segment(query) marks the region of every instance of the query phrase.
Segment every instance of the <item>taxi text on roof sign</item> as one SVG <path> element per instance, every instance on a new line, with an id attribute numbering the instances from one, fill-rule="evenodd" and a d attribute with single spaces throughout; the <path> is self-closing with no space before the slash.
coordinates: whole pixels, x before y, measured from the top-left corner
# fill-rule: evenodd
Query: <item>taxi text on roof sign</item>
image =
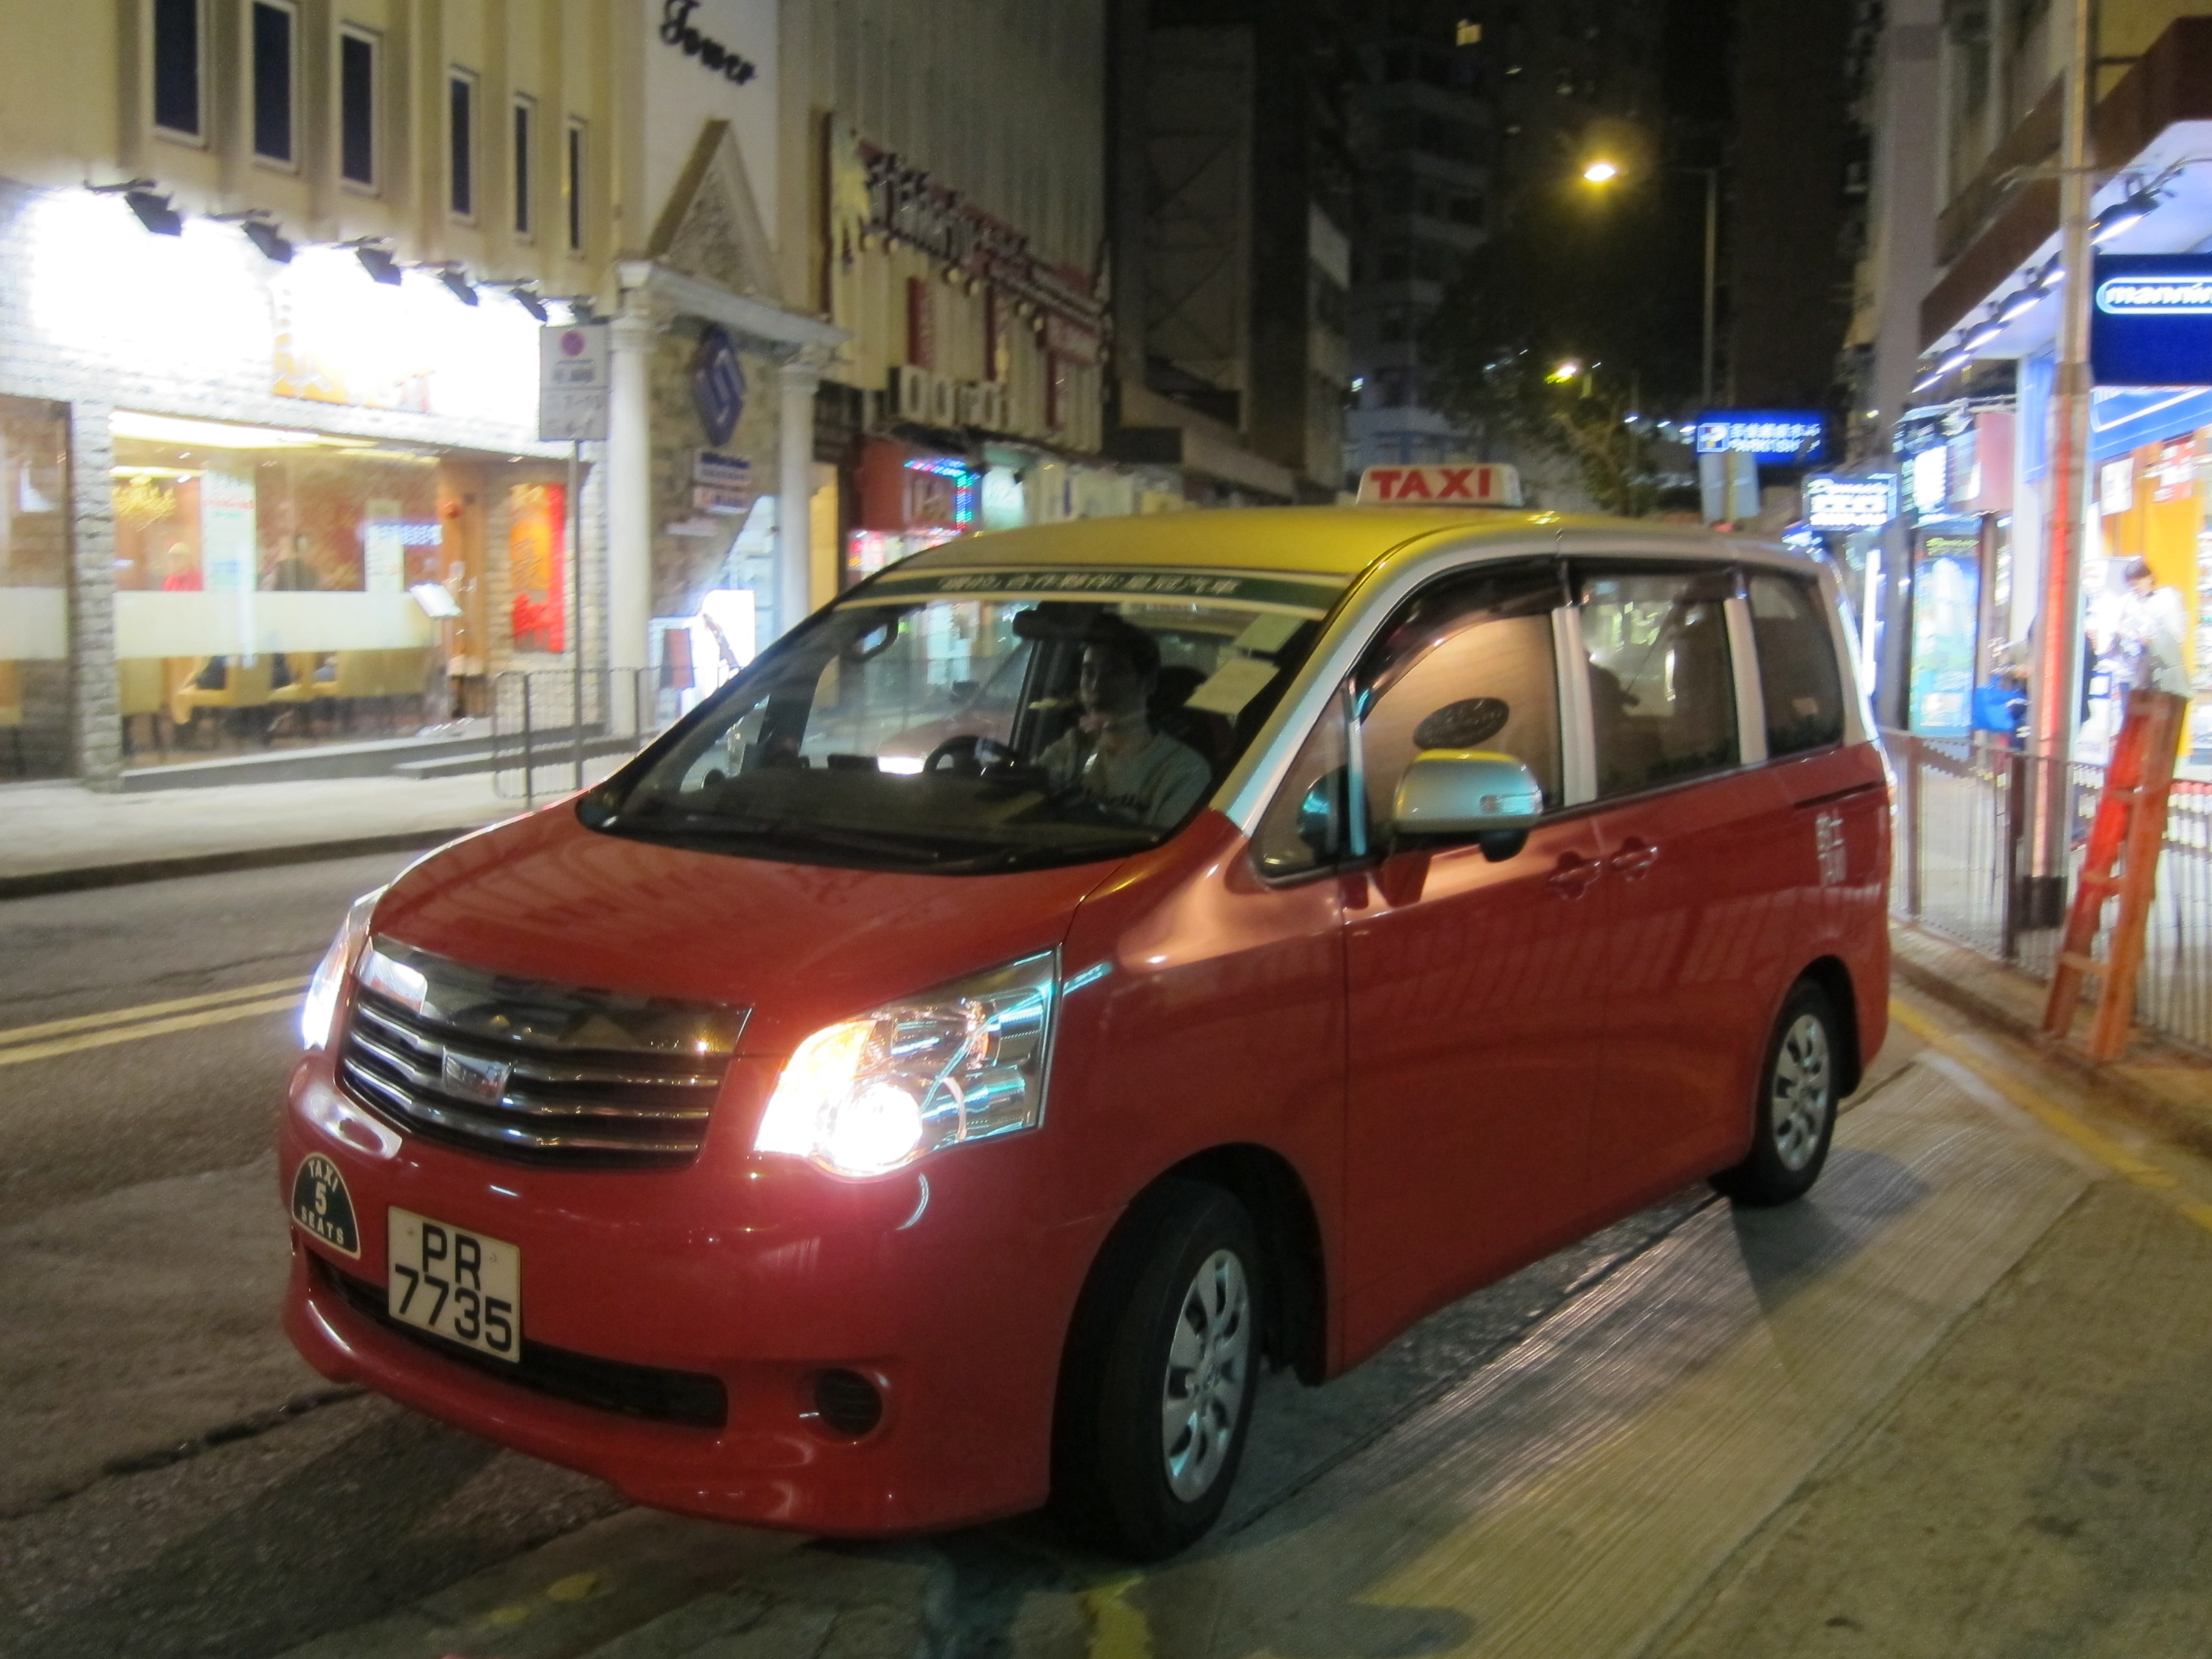
<path id="1" fill-rule="evenodd" d="M 1518 507 L 1523 504 L 1518 471 L 1509 465 L 1470 463 L 1466 465 L 1370 466 L 1362 472 L 1357 496 L 1358 505 L 1478 506 Z"/>

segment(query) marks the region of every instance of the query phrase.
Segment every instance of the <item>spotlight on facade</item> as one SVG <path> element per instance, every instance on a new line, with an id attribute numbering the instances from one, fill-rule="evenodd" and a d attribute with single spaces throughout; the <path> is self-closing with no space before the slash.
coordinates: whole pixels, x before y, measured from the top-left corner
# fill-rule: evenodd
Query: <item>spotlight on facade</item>
<path id="1" fill-rule="evenodd" d="M 588 295 L 558 296 L 558 302 L 566 307 L 569 313 L 569 322 L 575 324 L 587 324 L 599 320 L 592 296 Z"/>
<path id="2" fill-rule="evenodd" d="M 448 264 L 433 268 L 439 282 L 456 298 L 467 306 L 477 307 L 479 303 L 477 289 L 468 279 L 465 268 L 457 264 Z"/>
<path id="3" fill-rule="evenodd" d="M 1939 361 L 1936 372 L 1938 376 L 1946 375 L 1966 366 L 1973 360 L 1974 351 L 1962 344 Z"/>
<path id="4" fill-rule="evenodd" d="M 550 322 L 550 313 L 543 299 L 535 289 L 534 284 L 527 281 L 514 281 L 488 284 L 507 292 L 533 319 L 541 324 Z"/>
<path id="5" fill-rule="evenodd" d="M 1580 377 L 1583 373 L 1582 366 L 1577 361 L 1570 359 L 1560 362 L 1551 372 L 1547 377 L 1550 382 L 1555 384 L 1566 384 Z"/>
<path id="6" fill-rule="evenodd" d="M 1913 385 L 1911 392 L 1916 396 L 1934 387 L 1942 378 L 1942 372 L 1937 368 L 1930 367 Z"/>
<path id="7" fill-rule="evenodd" d="M 1998 337 L 2003 331 L 2005 325 L 2001 314 L 1992 314 L 1970 330 L 1963 338 L 1960 349 L 1969 354 L 1978 351 Z"/>
<path id="8" fill-rule="evenodd" d="M 2048 295 L 2046 290 L 2039 285 L 2025 287 L 2015 291 L 1999 302 L 1995 315 L 1995 321 L 2000 326 L 2007 326 L 2035 307 Z"/>
<path id="9" fill-rule="evenodd" d="M 125 200 L 143 227 L 150 233 L 172 236 L 181 236 L 183 216 L 172 207 L 170 196 L 147 191 L 132 191 L 125 193 Z"/>
<path id="10" fill-rule="evenodd" d="M 398 287 L 404 280 L 404 273 L 395 257 L 380 239 L 360 239 L 344 245 L 352 249 L 363 269 L 374 282 Z"/>
<path id="11" fill-rule="evenodd" d="M 1581 176 L 1584 181 L 1593 185 L 1607 185 L 1620 177 L 1621 170 L 1618 164 L 1609 160 L 1601 158 L 1591 161 L 1583 168 Z"/>
<path id="12" fill-rule="evenodd" d="M 155 180 L 142 177 L 115 184 L 87 186 L 93 193 L 119 194 L 144 228 L 153 234 L 173 236 L 181 235 L 183 216 L 173 208 L 171 196 L 156 191 Z"/>
<path id="13" fill-rule="evenodd" d="M 291 241 L 282 234 L 271 213 L 265 210 L 255 209 L 236 213 L 211 215 L 216 222 L 236 223 L 258 252 L 274 263 L 287 264 L 293 258 L 295 248 Z"/>
<path id="14" fill-rule="evenodd" d="M 2093 224 L 2092 244 L 2101 246 L 2137 226 L 2156 209 L 2162 198 L 2160 192 L 2147 187 L 2139 187 L 2098 215 Z"/>

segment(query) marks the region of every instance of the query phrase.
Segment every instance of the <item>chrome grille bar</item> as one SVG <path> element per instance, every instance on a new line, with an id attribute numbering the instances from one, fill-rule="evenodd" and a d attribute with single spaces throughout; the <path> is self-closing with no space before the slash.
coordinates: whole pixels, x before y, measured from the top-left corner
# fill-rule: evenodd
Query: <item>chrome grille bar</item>
<path id="1" fill-rule="evenodd" d="M 397 1125 L 492 1153 L 540 1162 L 605 1167 L 665 1166 L 696 1156 L 746 1012 L 501 977 L 380 938 L 363 956 L 339 1067 L 343 1081 L 362 1103 Z"/>

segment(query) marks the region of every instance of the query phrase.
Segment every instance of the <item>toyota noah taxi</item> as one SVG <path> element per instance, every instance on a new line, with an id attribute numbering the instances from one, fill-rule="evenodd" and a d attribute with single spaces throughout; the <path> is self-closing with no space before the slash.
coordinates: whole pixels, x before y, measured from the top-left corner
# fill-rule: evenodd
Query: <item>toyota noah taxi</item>
<path id="1" fill-rule="evenodd" d="M 1831 572 L 1781 550 L 1690 530 L 1478 507 L 1395 505 L 1101 519 L 960 539 L 872 576 L 795 629 L 599 787 L 447 846 L 356 904 L 312 984 L 281 1146 L 295 1253 L 287 1326 L 315 1367 L 675 1511 L 847 1535 L 939 1528 L 1050 1504 L 1079 1536 L 1138 1558 L 1188 1545 L 1222 1510 L 1265 1372 L 1323 1382 L 1431 1310 L 1696 1179 L 1751 1206 L 1802 1195 L 1821 1170 L 1838 1108 L 1885 1035 L 1889 797 Z"/>

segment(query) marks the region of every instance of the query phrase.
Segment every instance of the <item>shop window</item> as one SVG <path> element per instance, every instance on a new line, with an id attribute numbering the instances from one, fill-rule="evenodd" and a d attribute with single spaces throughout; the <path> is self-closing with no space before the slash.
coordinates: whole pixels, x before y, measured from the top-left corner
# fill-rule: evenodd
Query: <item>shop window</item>
<path id="1" fill-rule="evenodd" d="M 168 134 L 198 141 L 204 135 L 204 27 L 203 0 L 152 0 L 152 112 L 155 126 Z"/>
<path id="2" fill-rule="evenodd" d="M 470 71 L 455 70 L 448 76 L 449 211 L 459 219 L 472 219 L 475 214 L 477 76 Z"/>
<path id="3" fill-rule="evenodd" d="M 375 104 L 378 82 L 379 42 L 365 32 L 348 27 L 339 38 L 339 144 L 341 176 L 347 183 L 372 188 L 377 184 Z"/>
<path id="4" fill-rule="evenodd" d="M 1772 573 L 1753 573 L 1747 583 L 1770 755 L 1778 757 L 1841 742 L 1844 725 L 1843 691 L 1831 629 L 1814 584 Z"/>
<path id="5" fill-rule="evenodd" d="M 295 160 L 295 114 L 296 13 L 291 4 L 255 0 L 251 11 L 252 144 L 256 157 L 289 167 Z"/>
<path id="6" fill-rule="evenodd" d="M 580 254 L 585 250 L 585 189 L 586 158 L 586 126 L 583 121 L 572 118 L 568 123 L 565 134 L 565 173 L 563 187 L 568 251 Z"/>
<path id="7" fill-rule="evenodd" d="M 565 486 L 555 483 L 516 484 L 508 490 L 508 549 L 511 643 L 515 652 L 559 654 L 567 650 L 567 508 Z"/>
<path id="8" fill-rule="evenodd" d="M 64 774 L 70 760 L 69 535 L 67 439 L 65 422 L 52 405 L 0 398 L 0 777 L 51 776 Z"/>
<path id="9" fill-rule="evenodd" d="M 1581 626 L 1588 667 L 1600 798 L 1631 793 L 1735 765 L 1739 755 L 1731 664 L 1723 606 L 1734 586 L 1733 572 L 1717 570 L 1686 573 L 1584 573 L 1581 580 Z"/>
<path id="10" fill-rule="evenodd" d="M 126 752 L 132 765 L 210 753 L 410 734 L 444 718 L 450 705 L 445 665 L 456 656 L 483 666 L 481 518 L 470 507 L 495 479 L 500 489 L 528 481 L 529 469 L 466 465 L 410 448 L 283 430 L 118 411 L 113 418 L 114 629 Z M 563 528 L 554 496 L 541 496 L 537 532 L 551 549 Z M 459 619 L 432 593 L 423 585 L 440 585 L 463 606 Z"/>
<path id="11" fill-rule="evenodd" d="M 526 94 L 516 97 L 512 112 L 513 227 L 515 235 L 526 238 L 533 234 L 534 226 L 532 190 L 533 179 L 533 145 L 535 136 L 536 101 Z"/>

